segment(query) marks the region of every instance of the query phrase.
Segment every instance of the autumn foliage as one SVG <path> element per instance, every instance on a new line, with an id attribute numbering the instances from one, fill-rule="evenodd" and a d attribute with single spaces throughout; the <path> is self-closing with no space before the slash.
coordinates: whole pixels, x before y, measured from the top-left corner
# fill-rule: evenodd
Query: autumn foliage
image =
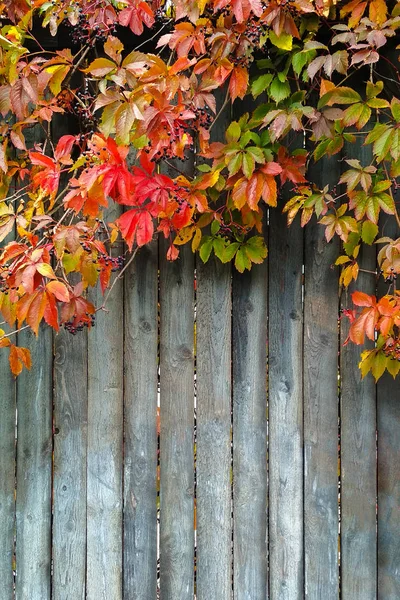
<path id="1" fill-rule="evenodd" d="M 159 235 L 169 240 L 167 258 L 176 261 L 182 244 L 189 244 L 205 263 L 213 253 L 223 263 L 232 262 L 240 273 L 263 261 L 268 253 L 262 232 L 266 206 L 286 212 L 289 226 L 298 215 L 303 227 L 314 217 L 324 226 L 327 242 L 338 236 L 343 251 L 337 260 L 342 288 L 358 280 L 360 246 L 380 244 L 375 277 L 387 282 L 383 298 L 353 292 L 353 307 L 344 312 L 350 320 L 349 341 L 362 345 L 367 337 L 375 347 L 362 353 L 361 370 L 378 378 L 386 369 L 395 377 L 400 369 L 400 298 L 395 279 L 400 270 L 400 239 L 386 237 L 379 228 L 383 211 L 398 229 L 400 222 L 394 197 L 400 172 L 400 112 L 398 56 L 395 39 L 400 25 L 400 3 L 377 0 L 147 0 L 7 0 L 1 4 L 0 61 L 0 240 L 3 246 L 0 256 L 0 347 L 8 348 L 13 374 L 30 367 L 30 351 L 15 344 L 15 333 L 29 327 L 37 335 L 42 321 L 57 331 L 62 327 L 74 334 L 93 325 L 97 308 L 87 299 L 88 288 L 100 284 L 106 300 L 115 280 L 138 250 Z M 306 177 L 310 164 L 339 153 L 358 138 L 370 149 L 371 160 L 344 158 L 346 167 L 336 187 L 319 189 Z M 212 127 L 233 103 L 236 117 L 226 129 L 224 139 L 215 140 Z M 43 34 L 65 40 L 64 47 L 50 51 L 43 46 Z M 65 136 L 56 135 L 60 117 L 73 124 Z M 248 112 L 240 106 L 248 95 L 255 110 Z M 116 220 L 109 217 L 112 204 L 121 206 Z M 189 160 L 193 166 L 191 174 L 184 164 Z M 296 136 L 304 143 L 291 143 Z"/>

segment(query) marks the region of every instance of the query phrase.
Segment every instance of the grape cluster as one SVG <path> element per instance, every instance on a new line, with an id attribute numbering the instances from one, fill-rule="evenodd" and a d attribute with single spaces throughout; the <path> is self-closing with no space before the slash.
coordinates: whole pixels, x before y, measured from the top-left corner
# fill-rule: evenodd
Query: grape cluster
<path id="1" fill-rule="evenodd" d="M 122 256 L 113 257 L 106 255 L 102 255 L 101 258 L 101 262 L 103 262 L 105 266 L 111 266 L 111 272 L 115 272 L 122 269 L 124 267 L 125 261 L 125 257 L 121 255 Z"/>
<path id="2" fill-rule="evenodd" d="M 117 27 L 115 23 L 108 25 L 104 23 L 98 23 L 91 25 L 88 19 L 88 15 L 84 14 L 82 8 L 78 8 L 78 12 L 79 14 L 77 26 L 70 25 L 69 21 L 65 21 L 70 28 L 70 34 L 72 43 L 78 45 L 86 44 L 93 47 L 96 43 L 104 43 L 109 35 L 115 35 L 117 32 Z"/>
<path id="3" fill-rule="evenodd" d="M 86 131 L 93 131 L 96 127 L 98 123 L 97 119 L 93 113 L 93 105 L 94 99 L 92 95 L 86 91 L 84 92 L 79 92 L 76 94 L 77 98 L 76 102 L 72 105 L 73 111 L 78 117 L 80 121 L 82 129 Z"/>
<path id="4" fill-rule="evenodd" d="M 64 323 L 63 324 L 64 329 L 73 335 L 75 335 L 86 327 L 90 328 L 95 326 L 95 314 L 90 314 L 86 313 L 86 314 L 81 320 L 77 321 L 74 315 L 73 319 Z"/>
<path id="5" fill-rule="evenodd" d="M 386 356 L 398 361 L 400 361 L 400 335 L 396 335 L 388 339 L 383 349 L 383 351 Z"/>
<path id="6" fill-rule="evenodd" d="M 246 29 L 245 34 L 249 41 L 253 44 L 258 44 L 262 35 L 263 35 L 265 31 L 264 28 L 260 22 L 255 20 L 252 20 L 248 22 Z"/>

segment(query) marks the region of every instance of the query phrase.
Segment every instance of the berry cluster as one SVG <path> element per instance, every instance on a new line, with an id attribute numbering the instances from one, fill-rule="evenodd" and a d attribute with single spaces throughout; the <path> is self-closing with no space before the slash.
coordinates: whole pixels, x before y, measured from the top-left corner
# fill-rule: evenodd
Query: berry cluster
<path id="1" fill-rule="evenodd" d="M 398 361 L 400 361 L 400 337 L 399 335 L 395 335 L 388 339 L 383 349 L 383 351 L 386 356 Z"/>
<path id="2" fill-rule="evenodd" d="M 63 324 L 64 329 L 73 335 L 75 335 L 86 327 L 90 328 L 95 326 L 95 314 L 91 314 L 85 313 L 87 314 L 78 321 L 74 318 L 71 320 L 64 323 Z"/>
<path id="3" fill-rule="evenodd" d="M 76 102 L 72 106 L 74 114 L 78 116 L 81 126 L 81 130 L 92 132 L 96 127 L 98 123 L 97 118 L 93 114 L 93 109 L 94 99 L 92 95 L 86 90 L 83 92 L 79 92 L 76 94 L 77 98 Z"/>
<path id="4" fill-rule="evenodd" d="M 265 33 L 264 27 L 258 20 L 252 20 L 248 22 L 246 29 L 245 35 L 252 44 L 259 44 L 261 36 Z"/>
<path id="5" fill-rule="evenodd" d="M 121 270 L 124 266 L 125 262 L 125 257 L 121 255 L 122 256 L 113 257 L 106 255 L 102 255 L 100 260 L 100 264 L 104 264 L 106 266 L 112 266 L 111 271 L 114 272 Z"/>
<path id="6" fill-rule="evenodd" d="M 97 23 L 93 26 L 89 21 L 88 16 L 83 11 L 81 7 L 78 10 L 79 18 L 76 26 L 71 25 L 68 20 L 66 23 L 70 28 L 70 34 L 72 43 L 78 45 L 84 45 L 95 46 L 96 43 L 104 43 L 109 35 L 115 35 L 117 32 L 117 27 L 115 23 L 108 25 L 104 23 Z M 66 15 L 68 11 L 64 11 Z"/>

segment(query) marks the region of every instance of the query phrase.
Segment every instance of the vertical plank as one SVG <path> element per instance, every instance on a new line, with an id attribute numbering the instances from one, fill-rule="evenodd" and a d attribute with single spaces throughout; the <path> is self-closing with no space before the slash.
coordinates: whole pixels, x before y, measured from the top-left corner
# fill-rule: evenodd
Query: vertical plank
<path id="1" fill-rule="evenodd" d="M 197 600 L 208 600 L 215 597 L 219 600 L 230 600 L 232 592 L 231 507 L 231 279 L 230 266 L 221 264 L 213 258 L 205 265 L 198 263 L 197 272 L 197 534 Z"/>
<path id="2" fill-rule="evenodd" d="M 74 336 L 63 329 L 55 338 L 54 376 L 55 380 L 54 395 L 54 465 L 53 488 L 53 600 L 66 600 L 70 598 L 84 600 L 86 591 L 86 461 L 87 443 L 87 332 L 83 331 Z"/>
<path id="3" fill-rule="evenodd" d="M 311 599 L 337 600 L 339 591 L 338 540 L 338 313 L 339 309 L 337 268 L 334 272 L 331 267 L 339 254 L 339 245 L 336 240 L 327 245 L 324 234 L 324 229 L 315 219 L 306 226 L 305 235 L 304 344 L 304 513 L 305 561 L 305 597 Z M 334 186 L 340 178 L 340 164 L 337 157 L 321 159 L 307 175 L 319 187 L 329 184 Z"/>
<path id="4" fill-rule="evenodd" d="M 87 600 L 122 600 L 122 510 L 123 506 L 122 485 L 123 427 L 123 287 L 121 279 L 115 286 L 108 302 L 107 313 L 101 311 L 97 313 L 96 326 L 88 335 L 88 444 L 87 467 Z M 102 303 L 102 295 L 98 289 L 92 297 L 97 305 Z M 107 219 L 114 220 L 117 215 L 117 210 L 114 206 L 107 214 Z"/>
<path id="5" fill-rule="evenodd" d="M 378 469 L 378 600 L 397 600 L 400 596 L 400 482 L 398 472 L 400 461 L 400 391 L 399 380 L 394 381 L 391 376 L 386 373 L 377 383 L 377 393 Z M 384 235 L 396 239 L 399 234 L 394 218 L 385 215 L 381 220 L 381 224 Z M 388 292 L 388 284 L 380 280 L 380 296 Z"/>
<path id="6" fill-rule="evenodd" d="M 158 365 L 157 356 L 158 334 L 158 267 L 157 242 L 147 247 L 143 247 L 127 270 L 124 281 L 125 312 L 124 323 L 124 355 L 125 359 L 124 380 L 124 428 L 125 432 L 124 449 L 124 568 L 123 595 L 124 599 L 146 600 L 156 598 L 157 576 L 157 500 L 156 477 L 157 455 L 157 432 L 156 427 L 157 405 Z"/>
<path id="7" fill-rule="evenodd" d="M 48 327 L 40 328 L 38 339 L 30 332 L 21 332 L 18 336 L 18 345 L 30 347 L 32 355 L 32 370 L 22 372 L 17 381 L 17 408 L 18 412 L 17 445 L 17 486 L 16 509 L 16 600 L 50 600 L 51 542 L 51 501 L 52 479 L 52 392 L 53 385 L 52 376 L 52 332 Z"/>
<path id="8" fill-rule="evenodd" d="M 162 600 L 188 600 L 193 598 L 194 572 L 194 530 L 193 526 L 194 510 L 194 457 L 193 434 L 194 410 L 194 263 L 190 247 L 181 247 L 179 260 L 170 264 L 165 259 L 167 244 L 162 242 L 160 256 L 160 415 L 161 426 L 160 443 L 161 489 L 160 556 L 160 587 Z"/>
<path id="9" fill-rule="evenodd" d="M 303 598 L 303 404 L 303 392 L 302 336 L 303 330 L 302 297 L 303 234 L 297 222 L 287 229 L 285 216 L 278 210 L 272 210 L 270 218 L 269 261 L 269 473 L 270 480 L 269 503 L 270 577 L 270 600 L 299 600 Z"/>
<path id="10" fill-rule="evenodd" d="M 74 336 L 63 329 L 54 338 L 54 400 L 53 433 L 54 462 L 53 471 L 53 526 L 52 549 L 53 565 L 52 588 L 52 600 L 66 600 L 73 598 L 84 600 L 86 592 L 86 484 L 87 434 L 87 329 L 79 332 Z M 53 144 L 62 136 L 75 130 L 77 125 L 75 119 L 70 115 L 62 114 L 54 116 L 51 124 Z M 60 181 L 62 186 L 67 185 L 68 177 L 65 173 Z"/>
<path id="11" fill-rule="evenodd" d="M 266 261 L 261 265 L 253 266 L 251 271 L 245 274 L 233 273 L 232 350 L 233 380 L 233 485 L 234 547 L 234 600 L 264 600 L 267 596 L 267 396 L 266 388 L 267 378 L 267 330 L 268 270 Z"/>
<path id="12" fill-rule="evenodd" d="M 392 378 L 386 373 L 378 383 L 377 388 L 378 453 L 378 600 L 398 600 L 400 596 L 400 484 L 398 471 L 400 460 L 400 389 L 398 381 L 394 382 Z"/>
<path id="13" fill-rule="evenodd" d="M 5 348 L 0 353 L 0 379 L 1 383 L 0 394 L 0 579 L 4 596 L 7 600 L 14 598 L 13 585 L 13 566 L 14 544 L 15 512 L 15 421 L 16 413 L 15 382 L 10 370 L 8 359 L 8 352 Z"/>
<path id="14" fill-rule="evenodd" d="M 340 363 L 341 395 L 341 585 L 343 600 L 372 600 L 376 598 L 377 588 L 376 574 L 377 570 L 376 539 L 376 387 L 373 379 L 370 375 L 362 381 L 359 366 L 360 348 L 351 343 L 341 348 Z M 355 289 L 370 294 L 375 294 L 375 276 L 361 272 L 356 282 L 341 296 L 342 307 L 351 307 L 351 292 Z M 370 147 L 363 147 L 359 137 L 356 143 L 345 147 L 345 158 L 358 158 L 362 165 L 369 165 L 371 161 Z M 375 247 L 364 247 L 360 253 L 359 263 L 363 269 L 374 271 L 376 267 Z M 341 319 L 341 344 L 347 338 L 349 324 L 347 319 Z M 342 165 L 345 170 L 348 165 Z"/>

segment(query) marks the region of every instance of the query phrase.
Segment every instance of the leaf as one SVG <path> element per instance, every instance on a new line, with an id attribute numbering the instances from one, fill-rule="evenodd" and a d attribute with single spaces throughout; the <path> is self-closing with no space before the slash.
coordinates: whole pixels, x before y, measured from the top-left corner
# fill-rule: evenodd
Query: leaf
<path id="1" fill-rule="evenodd" d="M 59 301 L 64 302 L 69 302 L 70 298 L 69 292 L 66 286 L 63 282 L 59 281 L 54 281 L 54 280 L 47 283 L 46 287 L 47 291 L 55 296 Z"/>
<path id="2" fill-rule="evenodd" d="M 269 94 L 274 101 L 278 103 L 290 96 L 290 86 L 287 81 L 281 82 L 277 76 L 273 80 L 269 89 Z"/>
<path id="3" fill-rule="evenodd" d="M 202 240 L 201 245 L 199 251 L 199 255 L 204 264 L 208 261 L 211 254 L 213 248 L 213 244 L 214 240 L 211 236 L 204 236 Z"/>
<path id="4" fill-rule="evenodd" d="M 290 51 L 292 50 L 293 42 L 293 36 L 283 31 L 282 31 L 278 37 L 272 29 L 269 33 L 269 38 L 272 44 L 279 48 L 283 50 Z"/>
<path id="5" fill-rule="evenodd" d="M 22 371 L 23 367 L 25 367 L 29 370 L 32 364 L 31 359 L 31 355 L 29 349 L 21 347 L 11 344 L 10 348 L 9 361 L 11 371 L 14 376 L 18 376 Z"/>
<path id="6" fill-rule="evenodd" d="M 262 93 L 267 90 L 273 78 L 273 74 L 268 73 L 260 76 L 252 82 L 251 87 L 251 93 L 255 99 Z"/>
<path id="7" fill-rule="evenodd" d="M 352 104 L 357 103 L 362 101 L 360 95 L 353 89 L 348 87 L 342 86 L 329 91 L 322 96 L 318 104 L 318 110 L 328 104 L 331 105 L 336 103 L 339 104 Z"/>
<path id="8" fill-rule="evenodd" d="M 247 91 L 249 80 L 249 74 L 247 69 L 243 67 L 235 67 L 232 71 L 230 78 L 229 85 L 229 92 L 231 97 L 232 103 L 237 97 L 243 99 Z"/>
<path id="9" fill-rule="evenodd" d="M 247 254 L 245 246 L 242 245 L 238 250 L 235 257 L 235 268 L 241 273 L 243 273 L 245 269 L 251 270 L 251 261 L 248 255 Z"/>
<path id="10" fill-rule="evenodd" d="M 235 121 L 233 121 L 229 126 L 227 129 L 225 136 L 228 143 L 236 142 L 240 139 L 241 133 L 241 128 L 239 124 Z"/>
<path id="11" fill-rule="evenodd" d="M 364 221 L 362 225 L 362 231 L 361 236 L 363 241 L 368 244 L 371 245 L 374 241 L 378 233 L 379 229 L 377 225 L 371 221 L 367 220 L 369 221 Z"/>
<path id="12" fill-rule="evenodd" d="M 103 77 L 109 74 L 116 69 L 117 65 L 112 61 L 106 58 L 97 58 L 92 61 L 86 69 L 82 69 L 83 73 L 88 73 L 96 77 Z"/>

